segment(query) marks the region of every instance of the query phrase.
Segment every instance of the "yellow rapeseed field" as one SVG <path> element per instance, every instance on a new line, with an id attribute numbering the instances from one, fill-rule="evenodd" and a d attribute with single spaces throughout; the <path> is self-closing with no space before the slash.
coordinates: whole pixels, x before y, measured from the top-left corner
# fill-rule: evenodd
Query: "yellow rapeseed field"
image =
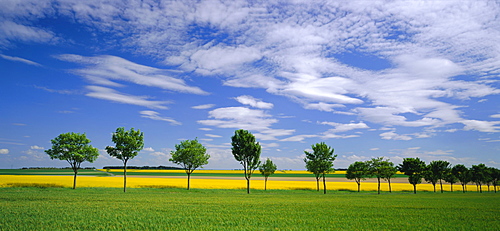
<path id="1" fill-rule="evenodd" d="M 73 176 L 50 176 L 28 175 L 0 175 L 0 187 L 5 187 L 13 183 L 19 183 L 54 184 L 72 188 Z M 127 179 L 127 187 L 134 188 L 148 187 L 157 188 L 185 188 L 187 185 L 187 178 L 171 177 L 135 177 L 129 176 Z M 191 187 L 203 189 L 241 189 L 246 188 L 246 182 L 243 177 L 240 179 L 198 179 L 194 176 L 191 180 Z M 106 177 L 84 176 L 78 176 L 77 181 L 77 187 L 114 187 L 118 188 L 123 187 L 123 176 Z M 316 189 L 316 181 L 280 181 L 269 178 L 267 185 L 267 189 L 284 189 L 288 190 L 301 189 Z M 353 191 L 357 190 L 357 184 L 354 182 L 334 182 L 334 179 L 328 179 L 327 186 L 327 190 L 349 190 Z M 413 191 L 413 186 L 408 183 L 392 183 L 392 191 Z M 361 191 L 377 191 L 377 183 L 361 182 Z M 264 181 L 261 177 L 251 181 L 251 189 L 264 189 Z M 432 184 L 420 184 L 416 187 L 418 191 L 433 191 Z M 381 185 L 381 191 L 388 191 L 388 184 L 384 182 Z M 454 185 L 454 191 L 462 190 L 460 185 Z M 449 183 L 443 186 L 446 191 L 450 190 Z M 468 186 L 469 190 L 476 190 L 476 186 Z"/>

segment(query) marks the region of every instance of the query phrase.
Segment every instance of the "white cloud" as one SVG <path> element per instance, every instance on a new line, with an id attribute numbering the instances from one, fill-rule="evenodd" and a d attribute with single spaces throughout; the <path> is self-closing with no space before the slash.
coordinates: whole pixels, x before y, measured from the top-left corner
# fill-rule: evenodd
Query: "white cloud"
<path id="1" fill-rule="evenodd" d="M 39 146 L 35 145 L 33 145 L 35 146 L 31 146 L 30 149 L 37 150 L 43 150 L 46 148 L 42 147 Z"/>
<path id="2" fill-rule="evenodd" d="M 334 108 L 342 107 L 346 107 L 342 104 L 331 104 L 320 102 L 318 103 L 311 103 L 304 106 L 305 109 L 319 110 L 320 111 L 333 112 L 334 110 Z"/>
<path id="3" fill-rule="evenodd" d="M 215 109 L 209 112 L 209 118 L 215 118 L 208 120 L 199 120 L 198 123 L 209 126 L 214 126 L 222 128 L 231 128 L 251 130 L 264 130 L 269 129 L 267 128 L 278 121 L 276 119 L 270 118 L 272 117 L 261 110 L 250 109 L 243 107 L 228 107 L 222 108 Z"/>
<path id="4" fill-rule="evenodd" d="M 215 104 L 202 104 L 204 105 L 199 105 L 191 107 L 194 109 L 209 109 L 215 106 Z"/>
<path id="5" fill-rule="evenodd" d="M 314 138 L 319 136 L 317 135 L 297 135 L 295 136 L 289 137 L 281 140 L 279 141 L 292 142 L 302 142 L 304 139 L 309 138 Z"/>
<path id="6" fill-rule="evenodd" d="M 489 116 L 492 118 L 500 118 L 500 114 L 495 114 L 493 115 Z"/>
<path id="7" fill-rule="evenodd" d="M 210 137 L 215 138 L 219 138 L 223 136 L 211 134 L 206 134 L 204 135 Z"/>
<path id="8" fill-rule="evenodd" d="M 410 140 L 413 138 L 407 135 L 400 135 L 394 132 L 395 131 L 391 131 L 389 132 L 381 133 L 380 136 L 382 139 L 389 140 Z"/>
<path id="9" fill-rule="evenodd" d="M 263 109 L 272 109 L 274 105 L 271 103 L 264 102 L 251 96 L 247 95 L 243 95 L 235 98 L 236 100 L 242 104 L 251 106 L 251 107 Z"/>
<path id="10" fill-rule="evenodd" d="M 171 118 L 167 117 L 161 117 L 158 112 L 152 111 L 140 111 L 141 117 L 156 120 L 168 122 L 172 125 L 180 125 L 183 124 Z"/>
<path id="11" fill-rule="evenodd" d="M 333 129 L 331 129 L 327 132 L 334 133 L 344 132 L 357 129 L 369 129 L 369 128 L 364 122 L 354 123 L 352 122 L 348 124 L 344 124 L 332 122 L 321 122 L 320 124 L 330 125 L 331 126 L 336 127 Z"/>
<path id="12" fill-rule="evenodd" d="M 151 147 L 147 147 L 142 150 L 146 151 L 153 152 L 156 151 Z"/>
<path id="13" fill-rule="evenodd" d="M 116 56 L 105 55 L 93 57 L 88 57 L 70 54 L 55 56 L 60 60 L 82 64 L 88 66 L 85 68 L 77 69 L 72 71 L 76 74 L 84 77 L 95 84 L 119 87 L 123 85 L 113 81 L 117 80 L 126 81 L 135 84 L 175 91 L 185 93 L 199 94 L 204 95 L 208 93 L 197 87 L 189 86 L 181 79 L 172 77 L 170 71 L 138 64 Z"/>
<path id="14" fill-rule="evenodd" d="M 0 149 L 0 154 L 8 154 L 9 153 L 9 149 Z"/>
<path id="15" fill-rule="evenodd" d="M 48 43 L 57 41 L 58 39 L 53 32 L 40 28 L 29 26 L 23 25 L 10 21 L 4 21 L 0 23 L 0 46 L 10 46 L 12 41 L 33 42 L 44 43 Z"/>
<path id="16" fill-rule="evenodd" d="M 87 86 L 87 89 L 91 91 L 85 95 L 87 96 L 100 99 L 102 99 L 120 103 L 142 106 L 150 108 L 159 109 L 167 109 L 167 107 L 163 105 L 169 103 L 168 101 L 159 101 L 147 100 L 151 97 L 143 96 L 136 96 L 124 94 L 110 88 L 103 87 L 97 86 Z"/>
<path id="17" fill-rule="evenodd" d="M 482 132 L 500 132 L 500 121 L 491 121 L 493 122 L 488 121 L 470 120 L 465 120 L 461 122 L 465 125 L 464 130 L 474 130 Z"/>
<path id="18" fill-rule="evenodd" d="M 33 61 L 18 57 L 14 57 L 1 54 L 0 53 L 0 57 L 1 57 L 8 60 L 17 62 L 21 62 L 29 65 L 38 66 L 42 66 L 41 64 L 34 62 Z"/>
<path id="19" fill-rule="evenodd" d="M 235 70 L 238 66 L 258 60 L 262 57 L 259 50 L 255 48 L 243 46 L 231 47 L 216 46 L 205 50 L 201 49 L 193 53 L 190 58 L 194 63 L 198 67 L 196 71 L 202 74 L 207 74 L 209 75 L 219 73 L 226 71 L 231 71 Z"/>

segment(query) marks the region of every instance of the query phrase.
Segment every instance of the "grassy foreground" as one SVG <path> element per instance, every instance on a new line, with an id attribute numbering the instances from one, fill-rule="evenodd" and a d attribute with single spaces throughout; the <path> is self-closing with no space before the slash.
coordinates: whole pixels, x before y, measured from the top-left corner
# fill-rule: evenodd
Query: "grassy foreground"
<path id="1" fill-rule="evenodd" d="M 324 195 L 315 191 L 273 190 L 269 191 L 255 190 L 248 196 L 244 190 L 231 190 L 197 189 L 189 191 L 182 189 L 130 189 L 126 194 L 115 188 L 82 188 L 74 190 L 65 188 L 0 188 L 0 230 L 233 230 L 332 230 L 336 229 L 359 230 L 500 230 L 500 205 L 499 194 L 489 193 L 447 193 L 443 194 L 429 193 L 422 193 L 414 195 L 410 193 L 397 193 L 377 195 L 371 192 L 360 193 L 342 192 L 334 192 Z"/>

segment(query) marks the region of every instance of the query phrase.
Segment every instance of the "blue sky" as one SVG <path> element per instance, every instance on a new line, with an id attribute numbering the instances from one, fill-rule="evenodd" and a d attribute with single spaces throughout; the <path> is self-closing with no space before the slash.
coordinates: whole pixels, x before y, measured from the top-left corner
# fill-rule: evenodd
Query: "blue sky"
<path id="1" fill-rule="evenodd" d="M 50 140 L 65 132 L 85 133 L 102 154 L 96 162 L 84 166 L 122 165 L 121 161 L 108 156 L 103 148 L 111 143 L 111 134 L 118 127 L 141 129 L 145 135 L 145 148 L 129 165 L 169 165 L 170 152 L 180 140 L 199 138 L 211 156 L 207 169 L 231 169 L 240 167 L 231 154 L 230 138 L 237 129 L 249 129 L 263 146 L 262 158 L 270 158 L 282 169 L 304 169 L 303 152 L 315 143 L 324 142 L 333 147 L 337 156 L 335 167 L 344 168 L 353 162 L 383 156 L 398 164 L 406 157 L 419 157 L 425 161 L 446 160 L 454 164 L 500 166 L 500 109 L 499 105 L 500 43 L 500 4 L 496 1 L 253 1 L 151 1 L 3 0 L 0 15 L 0 168 L 32 166 L 68 166 L 64 161 L 52 160 L 42 151 L 51 147 Z"/>

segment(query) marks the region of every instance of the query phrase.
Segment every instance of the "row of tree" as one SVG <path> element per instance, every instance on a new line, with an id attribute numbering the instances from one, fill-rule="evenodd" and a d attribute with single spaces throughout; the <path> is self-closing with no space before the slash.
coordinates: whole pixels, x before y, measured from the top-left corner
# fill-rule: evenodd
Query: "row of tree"
<path id="1" fill-rule="evenodd" d="M 420 183 L 423 178 L 435 186 L 438 181 L 441 185 L 442 192 L 442 179 L 452 184 L 457 182 L 461 183 L 465 193 L 467 183 L 474 182 L 479 186 L 483 184 L 494 186 L 495 190 L 499 180 L 500 170 L 487 167 L 483 164 L 473 166 L 469 169 L 462 165 L 457 165 L 452 168 L 447 161 L 432 161 L 429 165 L 417 158 L 405 158 L 402 164 L 397 167 L 387 159 L 381 157 L 362 162 L 356 162 L 350 165 L 347 171 L 346 177 L 356 181 L 359 192 L 361 181 L 368 177 L 376 177 L 378 181 L 378 193 L 380 193 L 381 178 L 389 182 L 389 191 L 392 191 L 390 186 L 391 180 L 398 170 L 409 176 L 408 180 L 414 186 L 414 190 L 416 194 L 416 185 Z M 250 193 L 250 179 L 257 168 L 265 179 L 265 191 L 267 187 L 267 178 L 276 171 L 277 167 L 269 158 L 262 164 L 260 160 L 261 146 L 249 131 L 240 129 L 235 131 L 234 135 L 231 137 L 232 153 L 235 159 L 243 166 L 244 176 L 247 181 L 247 193 Z M 74 171 L 73 189 L 76 189 L 76 178 L 82 162 L 94 162 L 99 155 L 98 149 L 91 146 L 85 134 L 75 133 L 62 133 L 52 141 L 52 148 L 44 151 L 53 159 L 66 160 Z M 137 156 L 144 146 L 144 136 L 142 132 L 133 128 L 127 131 L 121 126 L 112 134 L 112 141 L 116 146 L 106 146 L 107 153 L 123 162 L 124 178 L 124 192 L 126 192 L 127 162 Z M 181 141 L 171 153 L 170 161 L 181 166 L 186 171 L 188 183 L 187 189 L 190 190 L 190 177 L 195 170 L 207 164 L 210 157 L 206 152 L 206 148 L 195 139 Z M 304 160 L 306 169 L 315 175 L 318 192 L 320 187 L 319 182 L 323 178 L 323 188 L 326 195 L 326 174 L 334 172 L 333 163 L 337 156 L 334 153 L 334 149 L 322 142 L 312 145 L 312 152 L 306 151 Z"/>
<path id="2" fill-rule="evenodd" d="M 460 182 L 464 194 L 467 190 L 467 184 L 471 182 L 475 183 L 479 192 L 482 192 L 482 185 L 487 185 L 489 191 L 492 184 L 496 193 L 500 180 L 500 170 L 492 167 L 488 167 L 483 164 L 474 165 L 470 168 L 460 164 L 453 166 L 448 162 L 443 160 L 431 161 L 428 165 L 423 161 L 418 158 L 405 158 L 402 164 L 396 166 L 387 159 L 380 157 L 363 162 L 358 161 L 351 164 L 347 170 L 346 175 L 347 179 L 355 180 L 358 185 L 358 193 L 360 190 L 361 181 L 367 178 L 377 177 L 378 181 L 378 192 L 380 195 L 380 180 L 383 179 L 387 181 L 389 186 L 389 191 L 391 192 L 390 180 L 396 175 L 397 171 L 403 172 L 408 178 L 409 183 L 414 186 L 414 194 L 417 190 L 417 184 L 421 183 L 423 178 L 427 182 L 432 184 L 436 193 L 436 184 L 440 183 L 441 193 L 443 192 L 443 181 L 450 183 L 451 191 L 453 191 L 453 184 Z"/>
<path id="3" fill-rule="evenodd" d="M 74 172 L 73 189 L 76 189 L 76 182 L 78 171 L 83 162 L 94 162 L 99 156 L 98 149 L 89 144 L 91 141 L 84 134 L 69 132 L 71 133 L 64 133 L 51 140 L 52 148 L 44 151 L 49 155 L 51 159 L 65 160 L 69 163 Z M 247 182 L 247 192 L 250 193 L 250 179 L 255 170 L 260 167 L 260 171 L 264 175 L 267 189 L 267 179 L 278 167 L 268 158 L 265 163 L 261 164 L 260 159 L 261 147 L 259 143 L 255 141 L 255 137 L 249 132 L 245 130 L 237 130 L 232 138 L 232 153 L 236 160 L 242 164 L 244 171 L 244 175 Z M 126 192 L 127 166 L 128 161 L 134 158 L 144 148 L 144 134 L 139 130 L 131 129 L 127 131 L 121 126 L 112 135 L 112 141 L 116 146 L 106 146 L 106 151 L 109 155 L 123 161 L 124 179 L 124 192 Z M 171 151 L 171 157 L 169 161 L 180 165 L 186 172 L 188 179 L 188 191 L 190 188 L 190 175 L 197 169 L 207 164 L 210 157 L 206 152 L 206 148 L 195 139 L 193 140 L 185 140 L 175 146 L 175 151 Z"/>

